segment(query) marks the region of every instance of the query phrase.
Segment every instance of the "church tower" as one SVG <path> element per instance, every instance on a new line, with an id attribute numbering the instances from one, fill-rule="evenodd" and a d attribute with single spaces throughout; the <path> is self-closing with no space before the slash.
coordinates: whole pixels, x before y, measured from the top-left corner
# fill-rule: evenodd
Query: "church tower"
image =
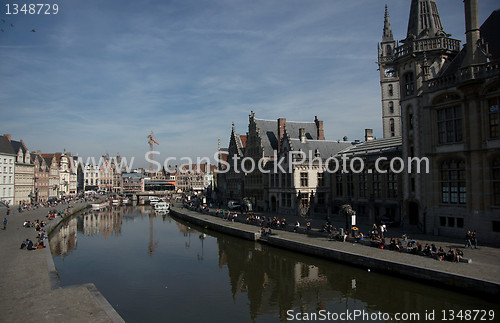
<path id="1" fill-rule="evenodd" d="M 399 100 L 399 76 L 395 67 L 394 62 L 396 43 L 393 37 L 392 30 L 390 23 L 388 10 L 386 4 L 385 9 L 384 23 L 382 40 L 378 45 L 378 62 L 380 75 L 381 93 L 382 108 L 383 136 L 384 138 L 397 136 L 401 136 L 401 112 Z"/>

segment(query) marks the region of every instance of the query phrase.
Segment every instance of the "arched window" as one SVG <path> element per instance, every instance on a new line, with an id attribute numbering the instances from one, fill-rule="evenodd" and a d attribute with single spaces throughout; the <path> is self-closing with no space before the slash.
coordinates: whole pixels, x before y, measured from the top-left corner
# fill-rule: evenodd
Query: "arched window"
<path id="1" fill-rule="evenodd" d="M 496 205 L 500 205 L 500 157 L 498 157 L 493 160 L 492 167 L 492 172 L 493 192 L 493 198 L 494 196 L 493 204 Z"/>
<path id="2" fill-rule="evenodd" d="M 415 88 L 414 87 L 414 77 L 412 72 L 411 72 L 404 74 L 404 85 L 403 83 L 404 88 L 404 92 L 405 96 L 409 96 L 414 95 Z"/>
<path id="3" fill-rule="evenodd" d="M 392 56 L 392 47 L 389 45 L 387 45 L 386 48 L 386 56 Z"/>
<path id="4" fill-rule="evenodd" d="M 395 136 L 395 127 L 394 120 L 392 117 L 390 120 L 390 126 L 391 136 Z"/>
<path id="5" fill-rule="evenodd" d="M 389 111 L 391 114 L 394 113 L 394 105 L 393 101 L 390 101 L 389 104 Z"/>
<path id="6" fill-rule="evenodd" d="M 389 96 L 393 96 L 393 85 L 391 84 L 388 85 L 388 90 Z"/>
<path id="7" fill-rule="evenodd" d="M 467 196 L 465 176 L 465 162 L 460 160 L 447 160 L 442 163 L 440 168 L 441 184 L 441 202 L 447 204 L 466 204 L 467 200 Z"/>

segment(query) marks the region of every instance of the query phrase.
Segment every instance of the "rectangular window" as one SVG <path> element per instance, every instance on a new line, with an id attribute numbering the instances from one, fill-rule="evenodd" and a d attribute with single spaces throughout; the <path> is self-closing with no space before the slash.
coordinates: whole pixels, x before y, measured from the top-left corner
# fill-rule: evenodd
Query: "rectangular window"
<path id="1" fill-rule="evenodd" d="M 307 187 L 308 185 L 308 173 L 306 172 L 302 172 L 301 174 L 300 172 L 300 176 L 301 186 L 303 187 Z"/>
<path id="2" fill-rule="evenodd" d="M 359 174 L 359 196 L 362 197 L 366 197 L 367 184 L 366 179 L 366 171 L 364 171 Z"/>
<path id="3" fill-rule="evenodd" d="M 437 112 L 438 128 L 438 142 L 441 144 L 458 142 L 462 142 L 462 115 L 461 108 L 457 106 L 453 107 L 442 109 Z"/>
<path id="4" fill-rule="evenodd" d="M 317 174 L 318 183 L 318 187 L 324 187 L 325 185 L 325 181 L 324 174 L 325 173 L 321 172 Z"/>
<path id="5" fill-rule="evenodd" d="M 492 138 L 496 138 L 500 137 L 499 124 L 500 115 L 499 106 L 500 97 L 496 97 L 489 100 L 488 103 L 489 126 L 489 137 Z"/>
<path id="6" fill-rule="evenodd" d="M 448 227 L 455 227 L 455 218 L 453 217 L 448 217 Z"/>
<path id="7" fill-rule="evenodd" d="M 373 190 L 373 194 L 375 198 L 380 198 L 381 192 L 380 174 L 373 174 L 373 184 L 372 186 Z"/>
<path id="8" fill-rule="evenodd" d="M 443 162 L 440 169 L 441 175 L 441 202 L 448 204 L 467 204 L 467 195 L 465 179 L 465 163 L 462 161 L 446 160 L 448 161 Z"/>
<path id="9" fill-rule="evenodd" d="M 342 175 L 342 173 L 341 172 L 337 172 L 335 176 L 336 176 L 336 196 L 341 197 L 343 194 Z"/>
<path id="10" fill-rule="evenodd" d="M 446 217 L 442 216 L 440 218 L 440 226 L 446 226 Z"/>

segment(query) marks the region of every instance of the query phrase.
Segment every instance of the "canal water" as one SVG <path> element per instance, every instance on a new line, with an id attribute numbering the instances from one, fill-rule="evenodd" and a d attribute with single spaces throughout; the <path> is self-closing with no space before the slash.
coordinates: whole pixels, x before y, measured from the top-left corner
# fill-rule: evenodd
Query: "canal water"
<path id="1" fill-rule="evenodd" d="M 500 314 L 498 305 L 467 295 L 367 271 L 304 255 L 287 251 L 209 231 L 172 218 L 167 214 L 155 214 L 148 206 L 138 207 L 122 207 L 97 211 L 87 211 L 66 221 L 50 238 L 50 245 L 62 286 L 67 286 L 92 282 L 122 317 L 128 322 L 274 322 L 300 318 L 323 318 L 333 320 L 375 322 L 394 321 L 397 314 L 409 319 L 412 314 L 415 321 L 423 321 L 434 313 L 436 322 L 469 309 L 472 316 L 476 313 L 489 321 L 499 320 L 493 314 Z"/>

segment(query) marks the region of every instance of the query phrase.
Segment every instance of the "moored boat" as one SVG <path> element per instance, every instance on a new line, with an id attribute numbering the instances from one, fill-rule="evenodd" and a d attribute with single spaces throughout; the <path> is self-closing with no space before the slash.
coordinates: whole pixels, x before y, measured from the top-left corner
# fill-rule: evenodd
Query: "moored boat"
<path id="1" fill-rule="evenodd" d="M 109 202 L 104 202 L 100 203 L 95 203 L 91 204 L 92 208 L 96 209 L 103 208 L 109 205 Z"/>

